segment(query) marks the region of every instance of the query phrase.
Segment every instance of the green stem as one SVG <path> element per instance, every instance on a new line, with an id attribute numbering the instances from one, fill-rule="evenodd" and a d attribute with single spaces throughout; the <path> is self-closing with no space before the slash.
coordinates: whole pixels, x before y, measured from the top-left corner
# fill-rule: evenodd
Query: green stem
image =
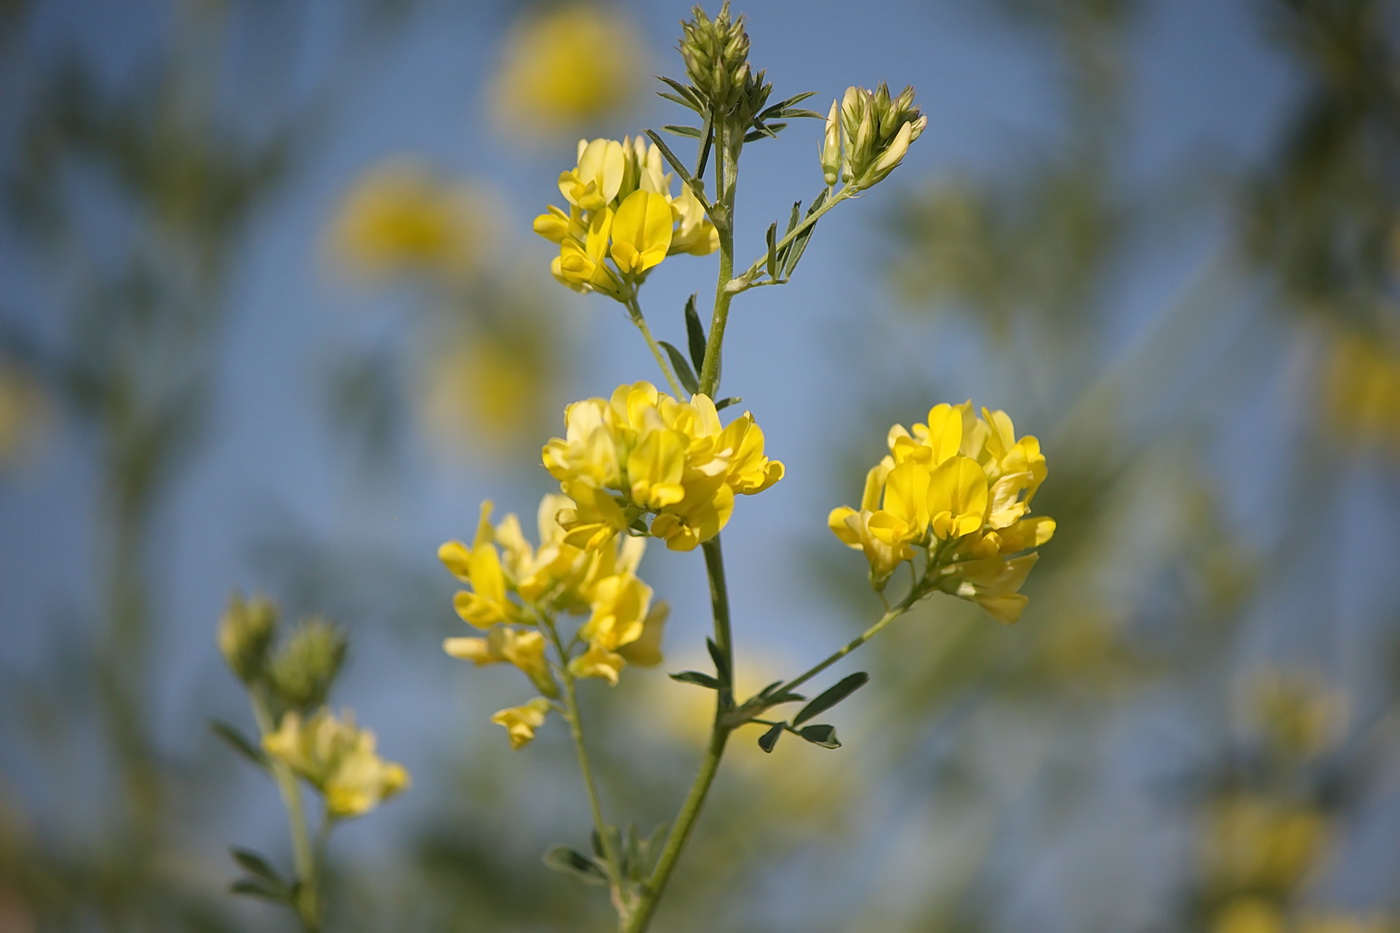
<path id="1" fill-rule="evenodd" d="M 565 689 L 565 717 L 569 725 L 596 832 L 601 842 L 611 878 L 615 905 L 621 905 L 620 892 L 621 864 L 608 830 L 608 824 L 604 818 L 596 781 L 586 747 L 576 689 L 576 680 L 568 665 L 568 656 L 555 627 L 551 623 L 544 626 L 550 636 L 560 657 L 559 673 Z"/>
<path id="2" fill-rule="evenodd" d="M 732 685 L 728 682 L 732 674 L 732 641 L 728 600 L 719 536 L 702 545 L 710 586 L 715 628 L 715 640 L 731 669 L 723 674 L 724 686 L 717 694 L 715 715 L 707 748 L 696 777 L 674 821 L 656 865 L 639 894 L 635 909 L 622 928 L 623 933 L 642 933 L 647 929 L 664 889 L 695 824 L 715 778 L 732 727 L 726 722 L 733 703 Z"/>
<path id="3" fill-rule="evenodd" d="M 775 244 L 775 251 L 780 251 L 817 223 L 824 215 L 838 204 L 856 194 L 858 190 L 848 185 L 829 198 L 819 209 L 807 216 Z M 726 284 L 726 290 L 736 294 L 762 284 L 779 284 L 776 280 L 758 284 L 752 281 L 767 267 L 768 251 L 764 251 L 741 276 Z"/>
<path id="4" fill-rule="evenodd" d="M 627 308 L 632 322 L 642 334 L 675 397 L 683 400 L 689 397 L 688 393 L 684 392 L 665 356 L 646 323 L 635 294 L 635 292 L 627 297 L 624 303 Z"/>
<path id="5" fill-rule="evenodd" d="M 300 792 L 295 776 L 287 766 L 274 758 L 269 763 L 288 814 L 292 841 L 294 870 L 298 881 L 303 885 L 304 894 L 299 892 L 294 905 L 304 933 L 318 933 L 321 929 L 316 850 L 312 845 Z M 252 696 L 253 711 L 260 732 L 264 737 L 277 730 L 264 698 L 255 687 Z"/>
<path id="6" fill-rule="evenodd" d="M 728 287 L 733 274 L 734 262 L 734 201 L 735 185 L 728 179 L 733 169 L 726 157 L 728 141 L 722 125 L 716 120 L 715 166 L 716 178 L 716 194 L 722 207 L 726 223 L 717 226 L 720 260 L 715 299 L 702 369 L 699 378 L 699 393 L 714 399 L 718 386 L 722 346 L 729 308 L 733 295 Z"/>
<path id="7" fill-rule="evenodd" d="M 774 691 L 774 695 L 786 693 L 805 683 L 858 648 L 906 612 L 913 602 L 907 598 L 885 612 L 880 619 L 861 634 L 847 643 L 820 662 Z"/>

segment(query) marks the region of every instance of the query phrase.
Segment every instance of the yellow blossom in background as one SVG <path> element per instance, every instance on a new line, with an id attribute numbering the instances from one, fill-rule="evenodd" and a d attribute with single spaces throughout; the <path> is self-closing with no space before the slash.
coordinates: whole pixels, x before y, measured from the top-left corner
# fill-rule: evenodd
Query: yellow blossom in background
<path id="1" fill-rule="evenodd" d="M 1296 928 L 1298 933 L 1394 933 L 1400 929 L 1400 924 L 1380 913 L 1358 915 L 1335 912 L 1308 912 L 1301 917 Z"/>
<path id="2" fill-rule="evenodd" d="M 1018 591 L 1039 555 L 1019 553 L 1041 546 L 1054 534 L 1054 519 L 1028 514 L 1032 500 L 1046 475 L 1046 463 L 1035 436 L 1016 438 L 1011 420 L 1004 412 L 982 409 L 980 418 L 969 401 L 957 406 L 941 404 L 930 409 L 927 422 L 908 429 L 896 424 L 887 435 L 888 454 L 868 472 L 859 510 L 845 506 L 832 510 L 827 521 L 835 536 L 850 547 L 864 552 L 870 565 L 872 585 L 881 590 L 899 565 L 926 554 L 919 585 L 938 589 L 977 603 L 1001 622 L 1016 622 L 1027 600 Z"/>
<path id="3" fill-rule="evenodd" d="M 263 737 L 264 750 L 322 793 L 330 816 L 343 819 L 363 815 L 385 799 L 408 788 L 410 779 L 402 765 L 384 761 L 375 752 L 375 738 L 372 732 L 357 728 L 349 712 L 339 719 L 324 708 L 305 720 L 295 711 L 284 715 L 277 731 Z"/>
<path id="4" fill-rule="evenodd" d="M 1329 687 L 1316 676 L 1304 671 L 1265 670 L 1256 673 L 1246 680 L 1243 702 L 1251 721 L 1258 728 L 1269 747 L 1276 751 L 1301 758 L 1311 757 L 1335 747 L 1343 737 L 1349 715 L 1349 704 L 1345 695 Z"/>
<path id="5" fill-rule="evenodd" d="M 522 440 L 545 417 L 545 402 L 555 378 L 554 348 L 543 330 L 525 327 L 502 333 L 484 327 L 481 333 L 459 333 L 435 341 L 421 375 L 422 416 L 431 435 L 445 448 L 470 454 L 496 454 Z"/>
<path id="6" fill-rule="evenodd" d="M 48 408 L 41 390 L 23 370 L 0 359 L 0 467 L 20 464 L 33 453 L 40 432 L 48 417 Z"/>
<path id="7" fill-rule="evenodd" d="M 543 463 L 572 501 L 557 517 L 571 544 L 594 547 L 614 535 L 627 533 L 645 515 L 654 515 L 649 531 L 674 550 L 690 550 L 715 536 L 729 520 L 736 494 L 751 495 L 765 490 L 783 477 L 783 463 L 765 457 L 763 433 L 748 411 L 725 427 L 710 399 L 701 393 L 684 402 L 658 391 L 651 383 L 640 382 L 619 387 L 610 399 L 594 398 L 570 404 L 565 411 L 566 437 L 551 439 L 542 452 Z"/>
<path id="8" fill-rule="evenodd" d="M 576 166 L 559 174 L 558 186 L 568 209 L 550 205 L 532 224 L 536 233 L 561 247 L 551 266 L 555 279 L 580 292 L 596 291 L 621 299 L 669 254 L 705 255 L 718 249 L 718 234 L 696 196 L 682 183 L 680 195 L 671 195 L 673 176 L 665 171 L 660 148 L 641 138 L 579 140 Z"/>
<path id="9" fill-rule="evenodd" d="M 1286 929 L 1283 915 L 1277 906 L 1259 897 L 1239 897 L 1231 900 L 1219 911 L 1210 926 L 1211 933 L 1285 933 Z"/>
<path id="10" fill-rule="evenodd" d="M 1400 457 L 1400 344 L 1383 336 L 1351 332 L 1339 334 L 1331 339 L 1319 374 L 1320 382 L 1321 413 L 1325 427 L 1339 439 L 1361 450 L 1380 450 L 1393 457 Z"/>
<path id="11" fill-rule="evenodd" d="M 329 244 L 335 262 L 352 278 L 374 280 L 409 274 L 431 275 L 458 280 L 471 271 L 483 250 L 489 247 L 496 211 L 491 208 L 489 198 L 463 183 L 446 178 L 411 157 L 397 157 L 370 169 L 358 178 L 346 194 L 329 231 Z"/>
<path id="12" fill-rule="evenodd" d="M 1229 792 L 1211 801 L 1205 809 L 1199 856 L 1202 872 L 1214 889 L 1230 891 L 1241 890 L 1274 892 L 1281 895 L 1296 890 L 1318 868 L 1327 850 L 1331 832 L 1324 815 L 1310 806 L 1247 792 Z"/>
<path id="13" fill-rule="evenodd" d="M 650 79 L 641 39 L 628 18 L 599 4 L 572 3 L 525 15 L 506 39 L 501 69 L 490 85 L 491 102 L 497 121 L 515 137 L 570 132 L 621 116 L 636 102 L 638 90 Z"/>

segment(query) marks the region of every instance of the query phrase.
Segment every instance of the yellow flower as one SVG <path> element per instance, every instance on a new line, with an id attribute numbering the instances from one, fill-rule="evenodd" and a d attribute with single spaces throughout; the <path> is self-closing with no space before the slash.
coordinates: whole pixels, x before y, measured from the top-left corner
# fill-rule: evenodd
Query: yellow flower
<path id="1" fill-rule="evenodd" d="M 400 764 L 383 761 L 376 753 L 374 733 L 356 728 L 350 712 L 338 719 L 324 708 L 305 721 L 297 712 L 285 713 L 277 731 L 263 737 L 264 750 L 324 794 L 328 815 L 334 818 L 349 818 L 365 814 L 383 800 L 406 789 L 410 782 L 408 773 Z"/>
<path id="2" fill-rule="evenodd" d="M 680 195 L 671 196 L 672 176 L 664 171 L 661 149 L 639 137 L 620 140 L 600 139 L 579 141 L 577 166 L 560 174 L 558 187 L 568 206 L 567 210 L 551 205 L 533 221 L 534 232 L 559 246 L 560 252 L 551 265 L 554 275 L 562 284 L 579 291 L 599 291 L 619 299 L 667 256 L 682 252 L 702 256 L 718 249 L 718 234 L 692 191 L 682 183 Z"/>
<path id="3" fill-rule="evenodd" d="M 419 384 L 420 414 L 427 431 L 442 452 L 479 458 L 498 456 L 528 436 L 534 437 L 546 415 L 553 420 L 551 395 L 558 368 L 555 363 L 557 341 L 525 313 L 511 323 L 440 335 L 434 339 Z"/>
<path id="4" fill-rule="evenodd" d="M 1286 929 L 1283 916 L 1278 907 L 1268 901 L 1258 897 L 1237 897 L 1228 902 L 1215 918 L 1210 927 L 1212 933 L 1283 933 Z"/>
<path id="5" fill-rule="evenodd" d="M 1327 848 L 1330 831 L 1324 815 L 1309 806 L 1250 793 L 1236 792 L 1223 795 L 1212 802 L 1205 811 L 1205 831 L 1202 836 L 1200 856 L 1205 873 L 1214 886 L 1228 890 L 1251 889 L 1286 894 L 1298 888 L 1318 866 Z"/>
<path id="6" fill-rule="evenodd" d="M 570 3 L 522 18 L 507 39 L 501 70 L 491 85 L 491 97 L 497 118 L 514 134 L 540 135 L 608 121 L 631 107 L 647 76 L 641 41 L 629 20 L 593 3 Z"/>
<path id="7" fill-rule="evenodd" d="M 611 255 L 619 270 L 626 275 L 638 274 L 659 264 L 666 256 L 671 244 L 674 222 L 670 203 L 665 195 L 649 191 L 637 190 L 628 196 L 619 206 L 613 222 Z"/>
<path id="8" fill-rule="evenodd" d="M 497 625 L 490 629 L 486 638 L 457 637 L 444 639 L 444 651 L 451 656 L 472 661 L 478 666 L 503 662 L 512 664 L 526 674 L 539 691 L 547 696 L 556 696 L 558 691 L 545 655 L 546 644 L 543 634 L 538 631 L 519 631 L 506 625 Z"/>
<path id="9" fill-rule="evenodd" d="M 1336 745 L 1343 736 L 1349 713 L 1349 705 L 1345 696 L 1306 671 L 1264 670 L 1251 675 L 1246 685 L 1249 713 L 1272 750 L 1303 758 L 1314 756 Z"/>
<path id="10" fill-rule="evenodd" d="M 535 735 L 535 730 L 543 724 L 550 708 L 549 701 L 538 697 L 523 705 L 500 710 L 491 717 L 492 722 L 503 726 L 507 731 L 512 749 L 518 749 L 532 741 Z"/>
<path id="11" fill-rule="evenodd" d="M 648 382 L 620 386 L 610 399 L 594 398 L 570 404 L 565 410 L 566 437 L 553 439 L 543 448 L 542 461 L 574 503 L 558 515 L 571 543 L 593 547 L 611 534 L 627 533 L 634 523 L 648 514 L 654 516 L 649 533 L 664 540 L 672 550 L 689 550 L 715 536 L 730 519 L 735 494 L 752 495 L 767 489 L 783 476 L 783 465 L 764 456 L 762 433 L 748 412 L 726 427 L 722 426 L 712 401 L 701 393 L 684 402 L 660 392 Z"/>
<path id="12" fill-rule="evenodd" d="M 930 409 L 927 423 L 892 427 L 887 437 L 888 454 L 868 472 L 859 510 L 843 506 L 830 512 L 827 524 L 841 542 L 866 554 L 874 588 L 882 589 L 899 565 L 914 560 L 920 550 L 926 554 L 921 577 L 915 584 L 923 593 L 938 589 L 976 602 L 1002 622 L 1015 622 L 1027 600 L 1017 592 L 1034 562 L 1036 555 L 1012 556 L 1047 542 L 1055 531 L 1053 519 L 1027 515 L 1033 495 L 1046 476 L 1045 461 L 1035 437 L 1016 438 L 1011 420 L 1003 412 L 983 410 L 980 419 L 969 402 L 956 406 L 941 404 Z"/>
<path id="13" fill-rule="evenodd" d="M 471 270 L 486 243 L 480 231 L 493 227 L 484 198 L 467 185 L 445 179 L 428 167 L 410 158 L 397 158 L 364 172 L 347 194 L 329 233 L 332 252 L 347 273 L 358 278 L 375 279 L 410 273 L 458 277 Z"/>
<path id="14" fill-rule="evenodd" d="M 1361 450 L 1379 450 L 1400 458 L 1400 345 L 1383 336 L 1344 333 L 1333 338 L 1322 367 L 1320 393 L 1324 424 L 1335 436 Z"/>

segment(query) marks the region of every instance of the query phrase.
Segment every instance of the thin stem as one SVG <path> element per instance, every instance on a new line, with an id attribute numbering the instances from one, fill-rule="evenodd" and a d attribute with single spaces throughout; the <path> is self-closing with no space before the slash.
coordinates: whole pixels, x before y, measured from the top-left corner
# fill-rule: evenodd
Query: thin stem
<path id="1" fill-rule="evenodd" d="M 633 324 L 640 330 L 658 365 L 661 369 L 675 397 L 683 400 L 689 397 L 688 393 L 684 392 L 663 352 L 654 338 L 645 320 L 634 292 L 628 296 L 624 302 Z"/>
<path id="2" fill-rule="evenodd" d="M 596 832 L 601 842 L 613 884 L 613 894 L 616 903 L 620 904 L 618 881 L 621 877 L 620 862 L 604 818 L 593 770 L 587 753 L 576 689 L 576 680 L 568 665 L 568 658 L 556 629 L 548 623 L 545 627 L 553 641 L 561 662 L 559 670 L 565 689 L 565 717 L 569 725 Z"/>
<path id="3" fill-rule="evenodd" d="M 774 696 L 791 691 L 808 681 L 858 648 L 907 611 L 911 603 L 906 599 L 883 614 L 881 618 L 860 635 L 850 641 L 802 674 L 773 691 Z"/>
<path id="4" fill-rule="evenodd" d="M 718 536 L 702 545 L 710 584 L 716 642 L 731 669 L 721 673 L 724 686 L 717 694 L 715 715 L 707 748 L 696 777 L 672 825 L 658 862 L 640 892 L 635 910 L 622 928 L 623 933 L 642 933 L 646 930 L 675 865 L 688 839 L 714 781 L 732 727 L 727 720 L 733 704 L 732 685 L 732 641 L 728 600 L 720 542 Z"/>
<path id="5" fill-rule="evenodd" d="M 733 170 L 726 157 L 728 153 L 728 141 L 722 122 L 716 121 L 715 165 L 717 197 L 723 207 L 726 224 L 717 226 L 720 260 L 715 299 L 702 369 L 699 378 L 699 393 L 714 398 L 718 387 L 722 346 L 729 308 L 733 295 L 728 286 L 733 274 L 734 260 L 734 203 L 735 185 L 728 179 Z"/>
<path id="6" fill-rule="evenodd" d="M 294 870 L 298 881 L 304 885 L 305 894 L 298 893 L 294 906 L 305 933 L 319 933 L 321 928 L 317 865 L 317 848 L 313 848 L 300 792 L 295 776 L 284 763 L 272 758 L 270 765 L 288 814 L 292 842 Z M 265 700 L 256 687 L 252 693 L 253 712 L 261 734 L 266 736 L 274 732 L 276 728 Z"/>
<path id="7" fill-rule="evenodd" d="M 819 208 L 807 216 L 775 244 L 775 251 L 780 251 L 817 223 L 830 210 L 843 201 L 856 195 L 859 189 L 854 189 L 848 185 L 831 197 Z M 741 276 L 726 284 L 726 290 L 736 294 L 762 284 L 780 284 L 777 280 L 757 284 L 752 281 L 767 265 L 768 253 L 766 249 L 749 267 Z"/>

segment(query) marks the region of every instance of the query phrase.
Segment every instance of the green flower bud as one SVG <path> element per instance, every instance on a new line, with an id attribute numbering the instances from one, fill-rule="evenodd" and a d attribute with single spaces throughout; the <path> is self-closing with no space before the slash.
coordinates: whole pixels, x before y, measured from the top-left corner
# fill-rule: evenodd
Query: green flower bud
<path id="1" fill-rule="evenodd" d="M 874 91 L 853 87 L 847 90 L 840 107 L 842 128 L 845 134 L 845 159 L 842 179 L 859 188 L 868 188 L 882 180 L 900 163 L 912 141 L 918 138 L 927 124 L 927 119 L 913 106 L 914 92 L 912 87 L 907 87 L 896 97 L 892 98 L 887 85 L 883 83 Z"/>
<path id="2" fill-rule="evenodd" d="M 838 179 L 841 166 L 841 156 L 839 106 L 837 102 L 833 101 L 826 122 L 824 139 L 820 154 L 822 168 L 826 185 L 831 186 L 835 185 Z"/>
<path id="3" fill-rule="evenodd" d="M 268 653 L 275 635 L 278 614 L 275 605 L 260 596 L 246 602 L 235 593 L 221 619 L 218 631 L 218 642 L 220 650 L 234 674 L 245 684 L 251 684 L 262 678 L 266 670 Z"/>
<path id="4" fill-rule="evenodd" d="M 329 622 L 317 617 L 301 622 L 285 645 L 273 660 L 267 672 L 272 689 L 288 709 L 306 711 L 323 705 L 345 658 L 347 643 L 344 634 Z"/>
<path id="5" fill-rule="evenodd" d="M 747 90 L 750 79 L 748 61 L 750 41 L 744 30 L 744 17 L 731 18 L 727 0 L 712 21 L 699 5 L 693 8 L 692 19 L 682 22 L 683 33 L 680 49 L 690 79 L 695 88 L 721 111 L 731 110 Z"/>

